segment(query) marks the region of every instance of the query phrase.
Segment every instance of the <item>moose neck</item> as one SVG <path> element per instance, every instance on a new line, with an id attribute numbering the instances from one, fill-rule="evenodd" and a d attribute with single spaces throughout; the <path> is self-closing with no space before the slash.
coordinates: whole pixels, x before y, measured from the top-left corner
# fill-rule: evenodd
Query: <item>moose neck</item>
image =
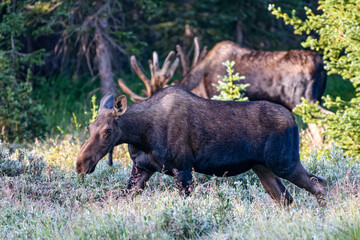
<path id="1" fill-rule="evenodd" d="M 206 61 L 201 61 L 184 76 L 180 82 L 179 85 L 184 87 L 187 89 L 192 90 L 197 87 L 200 83 L 205 70 L 206 65 Z"/>
<path id="2" fill-rule="evenodd" d="M 118 126 L 121 132 L 120 143 L 127 143 L 135 146 L 140 149 L 146 150 L 150 147 L 143 143 L 148 143 L 147 138 L 147 133 L 151 128 L 151 124 L 148 120 L 146 114 L 137 112 L 132 110 L 131 106 L 127 111 L 127 112 L 120 116 L 119 123 L 118 121 Z"/>

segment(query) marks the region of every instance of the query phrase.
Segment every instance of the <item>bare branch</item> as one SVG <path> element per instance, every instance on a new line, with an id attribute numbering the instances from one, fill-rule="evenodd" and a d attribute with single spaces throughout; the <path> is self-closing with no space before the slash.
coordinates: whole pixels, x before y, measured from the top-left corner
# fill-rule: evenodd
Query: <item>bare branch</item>
<path id="1" fill-rule="evenodd" d="M 122 48 L 111 39 L 111 37 L 110 37 L 106 34 L 104 33 L 103 35 L 107 41 L 111 43 L 113 47 L 117 49 L 123 54 L 127 56 L 128 56 L 125 50 Z"/>
<path id="2" fill-rule="evenodd" d="M 145 100 L 146 98 L 140 96 L 136 94 L 128 88 L 121 78 L 119 78 L 118 81 L 118 83 L 120 87 L 123 91 L 123 92 L 129 96 L 131 100 L 137 103 L 138 102 Z"/>

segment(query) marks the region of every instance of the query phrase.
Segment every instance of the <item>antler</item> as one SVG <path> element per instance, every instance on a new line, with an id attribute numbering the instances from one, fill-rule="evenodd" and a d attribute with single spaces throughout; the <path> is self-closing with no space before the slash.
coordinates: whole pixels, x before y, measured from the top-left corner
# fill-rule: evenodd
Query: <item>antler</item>
<path id="1" fill-rule="evenodd" d="M 181 61 L 182 71 L 183 76 L 185 76 L 198 62 L 204 58 L 207 52 L 207 46 L 204 47 L 200 54 L 200 48 L 199 39 L 200 38 L 196 37 L 194 39 L 194 52 L 193 61 L 190 68 L 190 64 L 188 60 L 188 57 L 186 57 L 180 45 L 176 45 L 176 48 Z"/>
<path id="2" fill-rule="evenodd" d="M 135 56 L 131 56 L 130 61 L 133 68 L 136 73 L 144 84 L 146 89 L 145 93 L 146 97 L 139 96 L 129 89 L 123 81 L 122 79 L 118 79 L 118 83 L 120 87 L 124 92 L 125 94 L 129 95 L 131 100 L 135 102 L 139 102 L 151 96 L 156 92 L 165 87 L 172 78 L 179 63 L 179 59 L 177 56 L 172 64 L 170 64 L 171 60 L 175 54 L 172 50 L 166 58 L 161 69 L 159 68 L 158 55 L 155 50 L 153 53 L 153 60 L 148 60 L 151 77 L 150 81 L 146 76 L 141 70 L 138 65 Z"/>

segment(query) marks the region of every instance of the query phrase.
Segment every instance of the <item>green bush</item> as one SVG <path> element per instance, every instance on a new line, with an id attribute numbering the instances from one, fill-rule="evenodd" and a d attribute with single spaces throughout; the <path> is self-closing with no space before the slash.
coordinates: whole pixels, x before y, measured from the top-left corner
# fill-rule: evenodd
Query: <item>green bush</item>
<path id="1" fill-rule="evenodd" d="M 228 74 L 227 76 L 219 76 L 217 77 L 223 79 L 218 81 L 218 84 L 213 84 L 217 89 L 217 91 L 221 93 L 218 95 L 213 96 L 212 99 L 216 100 L 233 101 L 247 101 L 248 99 L 249 98 L 245 97 L 243 91 L 247 90 L 245 89 L 251 84 L 241 84 L 233 82 L 235 81 L 239 81 L 245 78 L 244 76 L 239 76 L 239 73 L 234 74 L 234 69 L 231 68 L 236 64 L 234 63 L 236 62 L 227 60 L 228 61 L 226 61 L 222 63 L 226 68 L 226 70 Z"/>
<path id="2" fill-rule="evenodd" d="M 29 151 L 25 149 L 17 148 L 13 147 L 8 144 L 3 142 L 0 139 L 0 176 L 8 176 L 12 177 L 21 175 L 22 174 L 30 174 L 33 176 L 40 176 L 45 168 L 46 164 L 41 157 L 30 153 Z"/>
<path id="3" fill-rule="evenodd" d="M 24 17 L 21 11 L 15 12 L 14 8 L 21 7 L 15 2 L 5 2 L 0 4 L 0 11 L 6 13 L 0 16 L 0 87 L 1 91 L 0 98 L 0 124 L 1 138 L 8 141 L 14 141 L 21 142 L 30 141 L 36 137 L 41 137 L 45 132 L 46 125 L 42 105 L 34 98 L 32 90 L 32 82 L 31 67 L 35 65 L 41 65 L 43 62 L 44 51 L 40 50 L 27 54 L 21 52 L 22 44 L 18 39 L 26 34 L 26 26 Z"/>
<path id="4" fill-rule="evenodd" d="M 334 141 L 347 153 L 360 156 L 360 118 L 359 116 L 360 108 L 360 33 L 358 30 L 360 27 L 360 11 L 356 10 L 360 4 L 359 0 L 346 0 L 341 1 L 331 0 L 323 0 L 319 2 L 319 13 L 314 13 L 310 8 L 305 8 L 307 17 L 304 21 L 295 16 L 296 12 L 294 10 L 291 17 L 280 9 L 270 5 L 269 7 L 273 14 L 278 18 L 282 18 L 286 24 L 293 25 L 295 34 L 301 34 L 305 33 L 309 35 L 307 39 L 302 45 L 321 52 L 329 74 L 338 74 L 345 79 L 349 79 L 352 83 L 357 93 L 355 97 L 350 100 L 343 100 L 338 96 L 334 98 L 330 96 L 323 97 L 324 105 L 329 108 L 335 110 L 335 114 L 327 114 L 319 111 L 315 104 L 311 104 L 304 100 L 302 104 L 293 110 L 295 114 L 301 115 L 306 123 L 313 122 L 321 126 L 326 126 L 325 135 L 325 140 L 329 142 Z M 316 32 L 318 37 L 311 35 L 313 31 Z"/>
<path id="5" fill-rule="evenodd" d="M 0 52 L 0 69 L 4 69 L 0 73 L 0 87 L 1 91 L 0 100 L 1 104 L 0 113 L 0 119 L 1 137 L 3 140 L 19 142 L 30 141 L 37 137 L 43 136 L 46 131 L 45 117 L 43 113 L 43 106 L 38 101 L 34 100 L 32 85 L 30 82 L 31 74 L 29 69 L 25 80 L 19 81 L 16 80 L 14 70 L 10 66 L 9 59 Z"/>

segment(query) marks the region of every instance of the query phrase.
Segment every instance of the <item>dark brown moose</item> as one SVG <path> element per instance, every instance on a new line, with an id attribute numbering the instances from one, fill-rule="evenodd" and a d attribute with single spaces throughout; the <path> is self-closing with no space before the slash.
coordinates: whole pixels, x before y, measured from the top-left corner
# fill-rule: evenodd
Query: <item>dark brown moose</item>
<path id="1" fill-rule="evenodd" d="M 226 75 L 226 68 L 221 64 L 227 60 L 235 62 L 235 71 L 246 77 L 242 83 L 249 83 L 246 93 L 250 100 L 265 100 L 280 104 L 291 110 L 297 105 L 301 103 L 301 96 L 313 103 L 320 101 L 326 86 L 326 73 L 322 59 L 317 53 L 311 51 L 301 50 L 279 51 L 257 51 L 242 47 L 231 41 L 223 41 L 217 44 L 207 53 L 206 47 L 200 52 L 199 39 L 194 37 L 194 58 L 191 68 L 179 44 L 177 50 L 180 57 L 183 74 L 183 79 L 177 84 L 182 86 L 199 96 L 206 98 L 210 98 L 219 93 L 213 85 L 218 83 L 218 76 Z M 170 52 L 163 65 L 163 68 L 159 69 L 158 57 L 156 52 L 154 52 L 153 61 L 149 60 L 149 66 L 152 80 L 148 80 L 145 75 L 140 69 L 134 56 L 131 57 L 131 64 L 133 68 L 145 85 L 147 90 L 145 95 L 149 97 L 157 91 L 165 87 L 172 77 L 180 61 L 176 58 L 170 68 L 170 62 L 174 53 Z M 128 88 L 120 78 L 119 83 L 124 92 L 130 96 L 133 101 L 138 102 L 146 99 L 135 94 Z"/>
<path id="2" fill-rule="evenodd" d="M 291 110 L 297 105 L 301 103 L 301 96 L 313 103 L 320 101 L 325 89 L 326 83 L 326 74 L 322 59 L 316 52 L 301 50 L 279 51 L 270 52 L 268 51 L 256 51 L 241 47 L 230 41 L 224 41 L 215 45 L 212 50 L 185 75 L 181 81 L 180 84 L 198 95 L 203 97 L 210 98 L 218 93 L 213 84 L 217 84 L 219 75 L 226 75 L 226 70 L 221 63 L 227 60 L 235 62 L 235 72 L 238 72 L 246 78 L 241 82 L 250 84 L 245 93 L 251 100 L 265 100 L 280 104 Z"/>
<path id="3" fill-rule="evenodd" d="M 231 41 L 224 41 L 217 43 L 207 54 L 207 49 L 205 46 L 200 52 L 200 46 L 198 38 L 194 38 L 194 56 L 191 67 L 182 49 L 179 45 L 175 46 L 180 57 L 183 74 L 183 79 L 177 84 L 184 87 L 199 96 L 206 98 L 210 98 L 219 93 L 213 85 L 218 83 L 218 76 L 226 75 L 226 70 L 222 64 L 225 60 L 235 61 L 235 72 L 238 72 L 246 78 L 241 82 L 250 84 L 245 93 L 251 101 L 256 100 L 265 100 L 280 104 L 291 110 L 297 105 L 301 103 L 301 97 L 303 97 L 311 103 L 320 102 L 326 86 L 326 73 L 322 59 L 317 53 L 311 51 L 301 50 L 279 51 L 257 51 L 242 47 Z M 180 61 L 176 58 L 170 68 L 171 57 L 175 54 L 171 51 L 160 70 L 159 66 L 157 52 L 154 52 L 153 61 L 149 60 L 149 66 L 152 80 L 148 80 L 145 75 L 140 69 L 134 56 L 131 57 L 131 65 L 140 78 L 144 83 L 146 87 L 146 96 L 149 97 L 154 93 L 164 87 L 170 81 Z M 315 143 L 322 143 L 322 137 L 319 129 L 312 122 L 309 126 L 310 136 Z M 120 78 L 119 84 L 123 91 L 130 96 L 133 101 L 138 102 L 146 98 L 137 95 L 128 88 Z M 321 111 L 329 113 L 329 112 L 319 106 Z"/>
<path id="4" fill-rule="evenodd" d="M 113 95 L 104 96 L 101 101 L 99 114 L 95 121 L 89 126 L 90 137 L 83 145 L 77 157 L 76 172 L 80 174 L 88 174 L 93 172 L 98 162 L 115 146 L 119 144 L 127 143 L 130 155 L 133 161 L 133 166 L 127 188 L 130 193 L 142 191 L 146 182 L 156 172 L 162 172 L 174 177 L 182 193 L 189 194 L 191 189 L 192 177 L 191 173 L 192 169 L 200 173 L 219 176 L 233 176 L 253 169 L 268 193 L 280 204 L 290 204 L 293 199 L 283 184 L 280 178 L 286 179 L 316 196 L 319 205 L 324 206 L 327 192 L 327 184 L 325 179 L 315 176 L 307 171 L 300 162 L 298 128 L 291 113 L 285 108 L 279 105 L 265 101 L 243 102 L 230 102 L 209 100 L 199 97 L 179 86 L 170 86 L 156 93 L 151 97 L 141 102 L 131 106 L 127 106 L 126 96 L 121 96 L 114 101 Z"/>

